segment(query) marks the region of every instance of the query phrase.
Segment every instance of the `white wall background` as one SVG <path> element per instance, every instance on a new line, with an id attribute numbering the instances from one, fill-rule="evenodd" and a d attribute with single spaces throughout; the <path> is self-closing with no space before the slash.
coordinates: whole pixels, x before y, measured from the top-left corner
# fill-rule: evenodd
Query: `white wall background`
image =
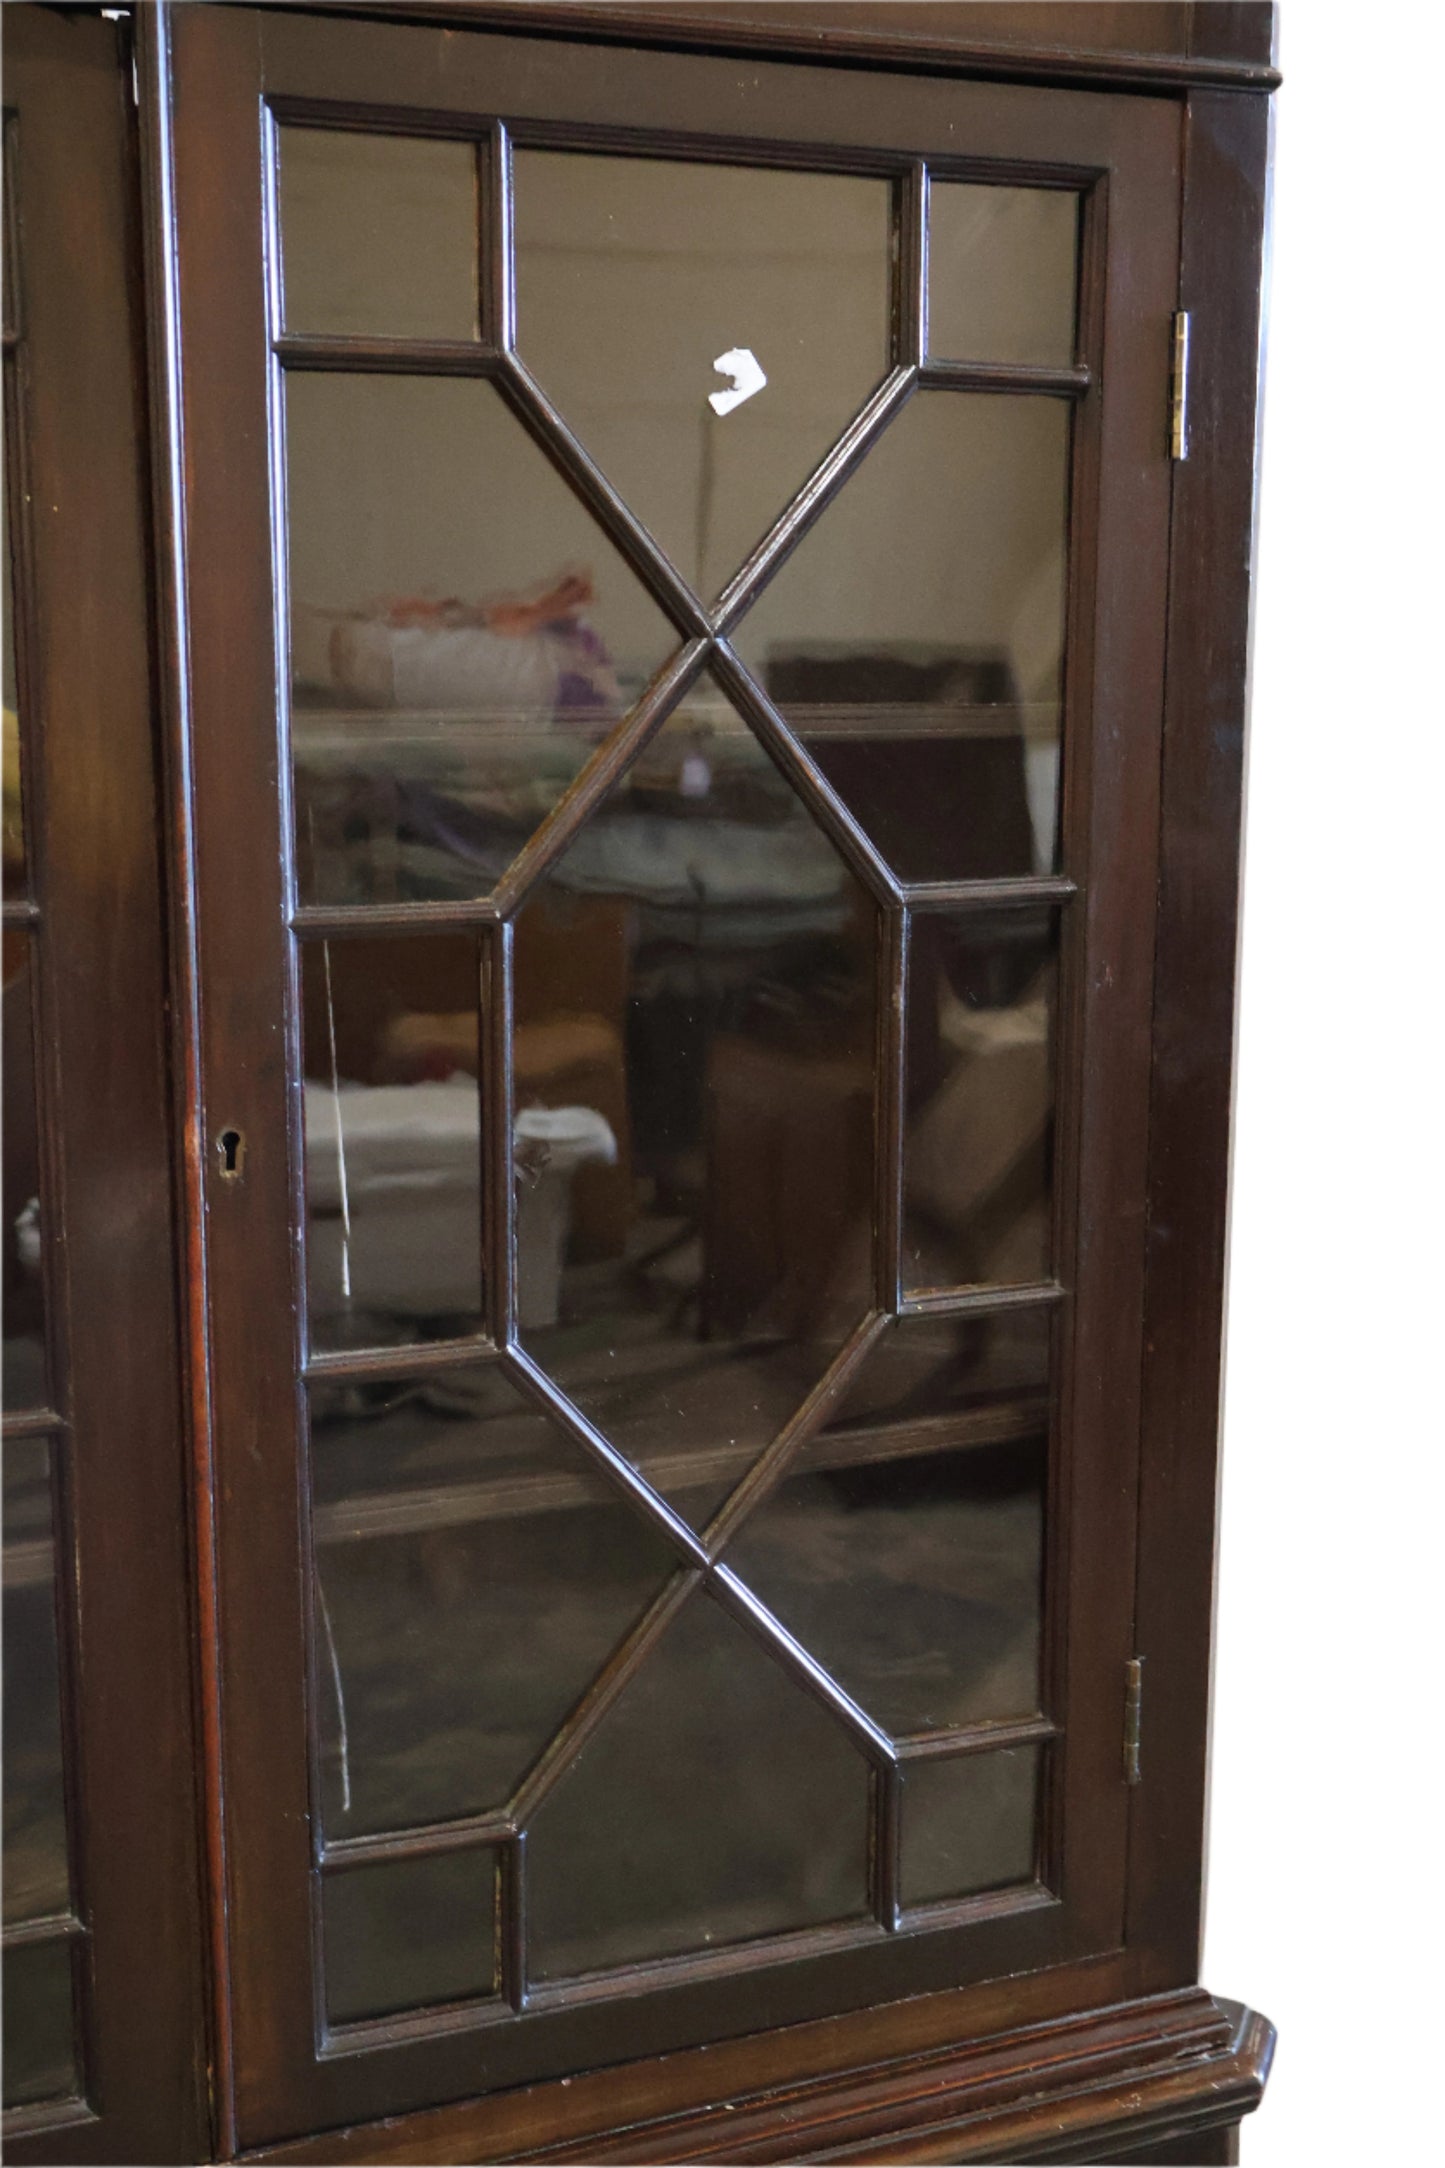
<path id="1" fill-rule="evenodd" d="M 1421 2159 L 1438 2129 L 1439 1986 L 1429 1940 L 1440 1932 L 1439 1602 L 1445 1564 L 1442 1494 L 1445 1277 L 1440 1266 L 1445 958 L 1441 831 L 1445 794 L 1445 583 L 1441 399 L 1432 379 L 1445 359 L 1444 248 L 1438 180 L 1445 28 L 1432 0 L 1365 9 L 1344 0 L 1284 0 L 1249 790 L 1227 1382 L 1211 1865 L 1205 1981 L 1266 2011 L 1281 2031 L 1267 2107 L 1244 2134 L 1250 2166 Z"/>

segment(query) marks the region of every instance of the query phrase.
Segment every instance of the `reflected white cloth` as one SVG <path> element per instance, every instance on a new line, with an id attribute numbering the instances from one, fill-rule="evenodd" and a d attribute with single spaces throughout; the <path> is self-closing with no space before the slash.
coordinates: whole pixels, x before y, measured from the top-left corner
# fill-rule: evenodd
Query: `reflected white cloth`
<path id="1" fill-rule="evenodd" d="M 310 1308 L 319 1316 L 369 1310 L 405 1316 L 476 1315 L 479 1307 L 481 1239 L 480 1106 L 476 1081 L 460 1074 L 444 1081 L 378 1086 L 343 1084 L 338 1092 L 311 1082 L 304 1086 Z M 519 1173 L 517 1209 L 518 1305 L 524 1325 L 554 1322 L 570 1212 L 569 1187 L 574 1170 L 586 1163 L 616 1163 L 617 1141 L 604 1117 L 591 1107 L 522 1109 L 515 1122 Z M 342 1153 L 349 1218 L 350 1300 L 343 1295 Z"/>

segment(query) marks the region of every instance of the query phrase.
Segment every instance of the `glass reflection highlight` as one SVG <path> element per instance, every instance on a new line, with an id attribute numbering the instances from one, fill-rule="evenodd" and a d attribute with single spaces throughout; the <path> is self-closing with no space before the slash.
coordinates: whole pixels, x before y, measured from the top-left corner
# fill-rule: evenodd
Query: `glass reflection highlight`
<path id="1" fill-rule="evenodd" d="M 482 1294 L 481 1164 L 478 1029 L 481 960 L 474 937 L 452 936 L 324 940 L 302 944 L 301 975 L 308 1325 L 312 1348 L 354 1347 L 458 1335 L 479 1329 Z"/>

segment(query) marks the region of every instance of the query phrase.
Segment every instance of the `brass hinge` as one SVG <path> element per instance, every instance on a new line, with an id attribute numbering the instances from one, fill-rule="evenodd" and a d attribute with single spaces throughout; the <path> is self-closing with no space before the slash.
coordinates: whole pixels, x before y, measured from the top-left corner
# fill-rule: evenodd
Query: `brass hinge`
<path id="1" fill-rule="evenodd" d="M 1123 1748 L 1125 1782 L 1131 1785 L 1139 1784 L 1141 1777 L 1140 1748 L 1141 1732 L 1143 1658 L 1135 1657 L 1126 1664 Z"/>
<path id="2" fill-rule="evenodd" d="M 1173 318 L 1170 405 L 1170 455 L 1173 460 L 1182 461 L 1188 457 L 1188 373 L 1190 330 L 1190 314 L 1186 311 L 1177 311 Z"/>

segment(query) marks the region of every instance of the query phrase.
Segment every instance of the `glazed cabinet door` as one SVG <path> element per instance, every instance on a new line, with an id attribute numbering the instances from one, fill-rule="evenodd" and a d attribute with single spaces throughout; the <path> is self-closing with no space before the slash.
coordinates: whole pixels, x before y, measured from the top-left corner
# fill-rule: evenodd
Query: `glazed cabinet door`
<path id="1" fill-rule="evenodd" d="M 229 2103 L 243 2145 L 722 2036 L 1105 1954 L 1121 1943 L 1128 1797 L 1120 1739 L 1133 1600 L 1145 1145 L 1169 470 L 1167 369 L 1177 272 L 1179 116 L 1169 101 L 995 86 L 208 6 L 177 10 L 151 61 L 166 120 L 155 185 L 173 247 L 174 511 L 199 1087 L 192 1151 L 212 1433 Z"/>
<path id="2" fill-rule="evenodd" d="M 165 1055 L 165 995 L 147 547 L 149 519 L 135 119 L 126 25 L 37 6 L 4 8 L 5 184 L 4 387 L 3 1255 L 4 2157 L 12 2161 L 190 2161 L 206 2146 L 190 1626 Z"/>

